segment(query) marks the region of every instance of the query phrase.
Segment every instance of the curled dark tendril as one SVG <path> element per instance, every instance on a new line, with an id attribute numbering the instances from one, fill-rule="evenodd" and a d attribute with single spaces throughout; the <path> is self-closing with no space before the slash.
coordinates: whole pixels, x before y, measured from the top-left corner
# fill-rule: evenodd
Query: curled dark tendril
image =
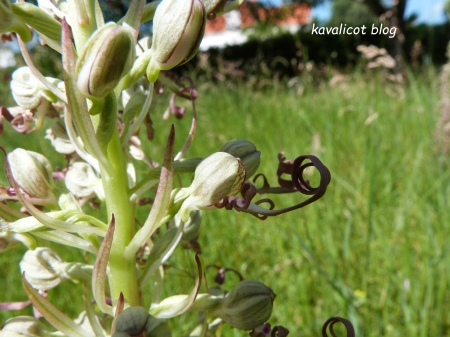
<path id="1" fill-rule="evenodd" d="M 349 320 L 339 317 L 332 317 L 325 322 L 322 328 L 322 336 L 325 337 L 329 337 L 327 333 L 328 327 L 332 337 L 337 337 L 333 329 L 334 325 L 339 322 L 343 324 L 344 324 L 345 327 L 347 332 L 347 337 L 355 337 L 355 333 L 354 328 L 352 324 Z"/>
<path id="2" fill-rule="evenodd" d="M 253 183 L 257 183 L 256 182 L 261 176 L 263 180 L 263 185 L 261 188 L 257 189 L 257 192 L 260 194 L 264 194 L 268 192 L 270 188 L 270 184 L 269 184 L 267 179 L 264 174 L 260 173 L 253 178 Z"/>
<path id="3" fill-rule="evenodd" d="M 235 269 L 231 268 L 220 267 L 216 265 L 208 265 L 206 269 L 214 268 L 217 269 L 217 273 L 215 277 L 215 282 L 220 285 L 222 285 L 225 281 L 226 273 L 231 272 L 232 272 L 238 276 L 239 280 L 239 281 L 243 281 L 244 279 L 241 273 Z"/>
<path id="4" fill-rule="evenodd" d="M 283 187 L 272 189 L 269 185 L 265 176 L 261 174 L 257 175 L 253 180 L 254 183 L 259 177 L 263 177 L 264 181 L 263 187 L 258 189 L 248 181 L 244 183 L 241 189 L 242 198 L 233 196 L 227 197 L 215 205 L 218 208 L 225 208 L 229 210 L 233 209 L 239 212 L 242 211 L 249 213 L 262 220 L 268 219 L 266 217 L 279 215 L 290 211 L 304 207 L 319 199 L 324 195 L 331 180 L 331 175 L 328 169 L 316 156 L 310 155 L 299 156 L 294 160 L 286 161 L 281 152 L 279 156 L 280 164 L 276 174 L 285 173 L 288 168 L 291 170 L 291 181 Z M 271 193 L 287 193 L 297 191 L 303 194 L 312 196 L 308 199 L 291 207 L 276 210 L 274 202 L 270 199 L 262 199 L 252 203 L 253 198 L 258 194 Z M 309 181 L 303 178 L 304 170 L 309 167 L 315 167 L 320 175 L 320 181 L 319 186 L 315 187 L 311 186 Z M 263 203 L 269 203 L 269 209 L 259 207 Z"/>

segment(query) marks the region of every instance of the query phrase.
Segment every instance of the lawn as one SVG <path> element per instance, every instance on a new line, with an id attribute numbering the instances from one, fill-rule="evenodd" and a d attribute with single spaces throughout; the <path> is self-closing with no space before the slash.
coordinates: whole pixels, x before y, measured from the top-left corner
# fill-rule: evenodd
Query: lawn
<path id="1" fill-rule="evenodd" d="M 221 210 L 205 212 L 199 241 L 202 247 L 201 261 L 204 267 L 211 264 L 237 269 L 246 279 L 261 280 L 277 294 L 270 322 L 274 325 L 283 325 L 291 331 L 290 336 L 320 336 L 322 324 L 331 316 L 350 318 L 357 330 L 357 336 L 450 336 L 450 264 L 447 257 L 450 249 L 450 226 L 447 208 L 450 177 L 449 158 L 439 150 L 435 137 L 435 130 L 439 115 L 439 78 L 432 69 L 416 76 L 411 75 L 409 83 L 401 87 L 384 81 L 381 75 L 354 73 L 348 82 L 333 86 L 326 83 L 312 86 L 305 80 L 303 93 L 299 94 L 298 87 L 287 88 L 275 83 L 255 92 L 250 85 L 211 84 L 198 81 L 199 97 L 197 101 L 198 130 L 188 156 L 204 157 L 220 148 L 227 140 L 244 138 L 253 142 L 262 153 L 260 172 L 264 173 L 271 184 L 276 185 L 277 154 L 282 150 L 289 159 L 308 153 L 318 156 L 331 171 L 332 179 L 326 194 L 321 200 L 303 209 L 262 221 L 244 213 Z M 21 290 L 18 264 L 25 249 L 20 248 L 0 254 L 0 278 L 4 291 L 0 293 L 0 302 L 25 300 L 25 296 Z M 178 150 L 188 133 L 190 110 L 184 120 L 165 121 L 161 118 L 167 102 L 163 101 L 152 118 L 156 132 L 154 142 L 145 145 L 146 153 L 161 163 L 165 141 L 171 123 L 175 124 Z M 165 284 L 165 295 L 188 291 L 193 284 L 193 254 L 180 248 L 169 261 L 168 274 L 173 275 Z M 19 146 L 44 153 L 57 165 L 64 166 L 64 159 L 53 152 L 43 130 L 32 135 L 18 136 L 6 125 L 0 143 L 9 150 Z M 78 288 L 69 281 L 50 292 L 50 299 L 60 308 L 75 318 L 80 310 L 74 308 L 73 303 L 80 303 Z M 273 197 L 277 207 L 290 206 L 304 199 L 299 193 Z M 81 253 L 70 254 L 62 246 L 52 245 L 63 258 L 84 261 Z M 224 327 L 222 335 L 228 337 L 245 336 L 249 334 Z M 173 320 L 172 327 L 190 326 L 191 322 L 183 317 Z M 214 272 L 209 268 L 206 278 L 210 287 L 214 282 Z M 0 322 L 18 313 L 0 312 Z M 229 273 L 226 284 L 232 286 L 238 279 Z M 144 207 L 139 216 L 143 219 L 149 209 Z M 21 314 L 30 314 L 32 310 L 24 309 Z M 309 178 L 314 182 L 318 179 L 314 174 Z"/>

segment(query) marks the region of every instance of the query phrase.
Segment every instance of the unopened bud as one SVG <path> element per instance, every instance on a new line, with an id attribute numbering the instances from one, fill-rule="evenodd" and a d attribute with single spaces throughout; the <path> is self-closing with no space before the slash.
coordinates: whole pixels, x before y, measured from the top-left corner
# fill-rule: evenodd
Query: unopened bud
<path id="1" fill-rule="evenodd" d="M 242 330 L 251 330 L 265 323 L 270 317 L 272 312 L 275 295 L 271 289 L 259 281 L 242 281 L 237 284 L 224 300 L 222 307 L 222 319 L 232 327 Z"/>
<path id="2" fill-rule="evenodd" d="M 44 199 L 53 196 L 53 187 L 52 168 L 50 162 L 42 155 L 38 153 L 18 148 L 8 154 L 7 157 L 13 177 L 22 190 L 32 197 L 40 198 Z"/>
<path id="3" fill-rule="evenodd" d="M 224 152 L 218 152 L 211 155 L 201 162 L 196 168 L 193 182 L 190 187 L 190 198 L 192 198 L 197 206 L 202 207 L 210 206 L 216 203 L 225 197 L 230 195 L 234 195 L 238 193 L 245 179 L 246 172 L 240 160 Z"/>
<path id="4" fill-rule="evenodd" d="M 17 333 L 18 336 L 30 336 L 41 337 L 48 336 L 49 332 L 44 325 L 40 322 L 35 317 L 25 316 L 18 316 L 7 320 L 3 325 L 1 329 L 5 334 L 5 336 L 17 336 L 13 333 Z"/>
<path id="5" fill-rule="evenodd" d="M 153 23 L 154 31 L 152 46 L 152 57 L 149 65 L 147 69 L 147 76 L 151 82 L 155 82 L 158 77 L 160 70 L 168 70 L 187 62 L 195 56 L 203 36 L 206 22 L 205 8 L 201 0 L 163 0 L 156 10 Z"/>
<path id="6" fill-rule="evenodd" d="M 242 160 L 242 162 L 246 169 L 246 175 L 247 179 L 251 177 L 256 172 L 259 167 L 260 163 L 260 157 L 261 153 L 256 148 L 254 144 L 249 141 L 245 140 L 233 140 L 226 143 L 220 150 L 220 151 L 228 153 Z"/>
<path id="7" fill-rule="evenodd" d="M 76 64 L 76 72 L 78 76 L 77 84 L 81 93 L 87 97 L 94 98 L 100 98 L 104 97 L 115 88 L 123 76 L 131 69 L 135 56 L 134 40 L 130 32 L 121 26 L 114 23 L 109 23 L 96 31 L 88 40 Z"/>
<path id="8" fill-rule="evenodd" d="M 180 213 L 181 219 L 185 222 L 187 221 L 191 212 L 196 209 L 206 208 L 215 204 L 227 196 L 231 196 L 235 195 L 240 191 L 241 187 L 245 180 L 246 174 L 245 169 L 240 160 L 224 152 L 217 152 L 203 160 L 196 168 L 194 179 L 191 185 L 188 189 L 190 195 L 184 202 L 181 208 Z"/>
<path id="9" fill-rule="evenodd" d="M 133 336 L 141 334 L 145 330 L 147 322 L 150 316 L 147 310 L 142 307 L 137 306 L 133 307 L 129 307 L 119 314 L 116 320 L 116 332 L 123 332 Z"/>

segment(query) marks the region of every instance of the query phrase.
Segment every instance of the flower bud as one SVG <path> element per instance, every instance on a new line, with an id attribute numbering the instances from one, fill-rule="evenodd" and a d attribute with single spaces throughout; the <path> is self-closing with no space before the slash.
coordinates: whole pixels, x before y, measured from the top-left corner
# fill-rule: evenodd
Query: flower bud
<path id="1" fill-rule="evenodd" d="M 172 336 L 171 331 L 169 327 L 167 322 L 165 320 L 156 318 L 156 317 L 150 315 L 150 316 L 147 321 L 145 329 L 147 334 L 146 337 L 170 337 Z"/>
<path id="2" fill-rule="evenodd" d="M 217 152 L 203 160 L 196 168 L 194 179 L 191 185 L 188 189 L 190 195 L 184 202 L 180 210 L 181 219 L 186 223 L 192 210 L 206 208 L 213 205 L 227 196 L 236 195 L 240 189 L 245 180 L 246 174 L 245 169 L 240 160 L 224 152 Z"/>
<path id="3" fill-rule="evenodd" d="M 242 330 L 251 330 L 265 323 L 269 318 L 271 316 L 275 295 L 271 289 L 259 281 L 242 281 L 236 285 L 224 300 L 222 307 L 222 319 L 232 327 Z"/>
<path id="4" fill-rule="evenodd" d="M 152 57 L 149 65 L 147 69 L 147 76 L 151 82 L 155 82 L 158 76 L 160 70 L 168 70 L 187 62 L 196 54 L 204 33 L 206 21 L 205 9 L 201 0 L 163 0 L 156 10 L 153 23 L 154 31 L 152 46 Z"/>
<path id="5" fill-rule="evenodd" d="M 35 288 L 41 290 L 48 290 L 54 288 L 65 278 L 62 274 L 65 262 L 54 252 L 51 249 L 43 247 L 37 247 L 35 250 L 26 252 L 20 264 L 21 272 L 25 273 L 25 277 L 30 284 Z"/>
<path id="6" fill-rule="evenodd" d="M 82 198 L 91 198 L 97 195 L 102 201 L 104 198 L 104 191 L 102 185 L 101 180 L 96 174 L 94 170 L 88 163 L 84 162 L 74 162 L 69 168 L 65 176 L 65 184 L 67 188 L 71 193 L 77 197 Z"/>
<path id="7" fill-rule="evenodd" d="M 246 140 L 233 140 L 226 143 L 220 150 L 220 151 L 228 153 L 242 160 L 242 162 L 246 169 L 246 177 L 249 178 L 255 173 L 259 167 L 260 163 L 260 157 L 261 153 L 256 148 L 254 144 Z"/>
<path id="8" fill-rule="evenodd" d="M 189 188 L 190 192 L 190 197 L 198 207 L 205 207 L 213 205 L 225 197 L 230 195 L 234 195 L 238 193 L 245 179 L 246 174 L 245 169 L 240 160 L 224 152 L 217 152 L 204 159 L 196 168 L 193 182 Z"/>
<path id="9" fill-rule="evenodd" d="M 40 104 L 41 100 L 41 95 L 39 91 L 38 85 L 38 81 L 34 75 L 31 72 L 30 68 L 25 66 L 26 67 L 21 67 L 14 71 L 12 75 L 12 80 L 10 85 L 11 89 L 12 95 L 17 104 L 25 109 L 34 109 Z"/>
<path id="10" fill-rule="evenodd" d="M 44 325 L 40 322 L 35 317 L 27 316 L 18 316 L 7 320 L 3 325 L 1 330 L 4 332 L 8 332 L 10 336 L 15 336 L 14 333 L 16 333 L 20 336 L 32 336 L 39 337 L 48 336 L 49 332 Z M 5 334 L 6 337 L 8 334 Z"/>
<path id="11" fill-rule="evenodd" d="M 50 162 L 42 155 L 38 153 L 18 148 L 8 154 L 7 157 L 13 177 L 22 190 L 32 197 L 40 198 L 44 199 L 53 196 L 53 187 L 52 168 Z"/>
<path id="12" fill-rule="evenodd" d="M 142 307 L 137 306 L 133 307 L 129 307 L 119 314 L 116 320 L 116 332 L 124 332 L 132 336 L 137 335 L 142 333 L 146 327 L 147 321 L 149 319 L 150 315 L 146 309 Z"/>
<path id="13" fill-rule="evenodd" d="M 114 23 L 108 23 L 96 31 L 88 40 L 76 64 L 76 72 L 78 76 L 77 84 L 81 93 L 87 97 L 94 98 L 100 98 L 104 97 L 115 88 L 123 76 L 131 69 L 135 56 L 134 40 L 130 32 L 121 26 Z"/>

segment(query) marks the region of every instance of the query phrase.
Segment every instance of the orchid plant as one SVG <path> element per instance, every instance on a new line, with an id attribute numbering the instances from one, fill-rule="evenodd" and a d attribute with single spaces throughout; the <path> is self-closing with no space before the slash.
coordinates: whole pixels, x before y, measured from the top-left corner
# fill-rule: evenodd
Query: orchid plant
<path id="1" fill-rule="evenodd" d="M 1 107 L 1 116 L 20 133 L 29 133 L 42 128 L 46 117 L 55 120 L 46 135 L 56 151 L 66 156 L 68 163 L 64 170 L 53 171 L 51 163 L 41 154 L 19 148 L 6 154 L 6 175 L 10 185 L 0 188 L 0 251 L 4 252 L 23 243 L 28 249 L 20 263 L 23 288 L 35 310 L 35 317 L 21 316 L 5 321 L 0 336 L 172 336 L 167 320 L 189 311 L 198 312 L 198 321 L 191 331 L 172 331 L 177 336 L 210 336 L 212 331 L 225 322 L 236 329 L 249 330 L 251 336 L 287 336 L 288 330 L 280 326 L 272 327 L 268 323 L 275 295 L 269 287 L 258 281 L 241 280 L 230 292 L 221 288 L 226 269 L 219 269 L 216 285 L 200 292 L 203 274 L 199 256 L 195 255 L 198 277 L 189 294 L 178 294 L 162 299 L 162 285 L 165 277 L 163 266 L 178 246 L 183 245 L 198 251 L 197 239 L 204 210 L 223 212 L 227 210 L 248 213 L 262 220 L 304 207 L 323 196 L 330 181 L 330 173 L 317 157 L 309 155 L 287 160 L 281 152 L 277 172 L 279 186 L 271 187 L 264 176 L 256 173 L 260 163 L 260 153 L 252 142 L 244 140 L 230 140 L 219 151 L 204 158 L 191 158 L 187 156 L 196 131 L 195 86 L 190 78 L 178 78 L 167 71 L 189 61 L 196 53 L 204 33 L 206 21 L 237 8 L 244 0 L 162 0 L 146 4 L 144 0 L 133 0 L 127 13 L 119 22 L 106 22 L 97 0 L 38 0 L 38 6 L 20 1 L 0 0 L 0 33 L 5 37 L 16 37 L 27 66 L 17 69 L 12 75 L 11 88 L 16 107 Z M 173 102 L 177 96 L 193 103 L 191 128 L 181 149 L 175 154 L 174 143 L 175 131 L 173 126 L 169 129 L 163 164 L 157 164 L 145 155 L 137 134 L 144 126 L 151 135 L 150 115 L 163 88 L 172 92 L 169 109 L 180 117 L 186 113 Z M 82 289 L 84 305 L 83 311 L 75 321 L 49 302 L 45 294 L 67 279 L 77 282 Z M 35 32 L 43 43 L 61 54 L 64 73 L 62 79 L 45 77 L 33 63 L 26 44 Z M 64 261 L 50 248 L 36 245 L 51 241 L 96 257 L 94 265 Z M 258 194 L 302 192 L 310 198 L 292 207 L 277 210 L 273 201 L 267 198 L 254 201 Z M 320 185 L 314 188 L 303 177 L 303 171 L 312 165 L 320 172 Z M 141 226 L 136 220 L 136 208 L 147 201 L 153 204 L 146 220 Z M 194 174 L 190 186 L 173 188 L 173 179 L 182 174 Z M 153 37 L 139 39 L 140 25 L 153 19 Z M 140 160 L 148 164 L 147 174 L 138 180 L 134 163 Z M 100 218 L 89 215 L 89 206 L 97 208 L 100 202 L 105 204 L 106 213 Z M 142 295 L 145 282 L 153 282 L 151 303 L 145 303 Z M 17 307 L 17 303 L 2 303 L 4 308 Z M 155 189 L 155 199 L 148 200 L 148 192 Z M 262 187 L 255 187 L 258 179 L 263 181 Z M 41 316 L 49 323 L 44 325 Z"/>

